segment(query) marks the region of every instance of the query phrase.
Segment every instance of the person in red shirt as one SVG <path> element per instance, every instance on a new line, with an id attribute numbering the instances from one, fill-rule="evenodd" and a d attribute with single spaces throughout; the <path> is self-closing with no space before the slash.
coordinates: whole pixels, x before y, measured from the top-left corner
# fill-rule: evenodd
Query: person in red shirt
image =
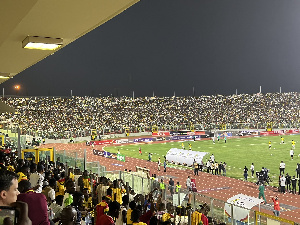
<path id="1" fill-rule="evenodd" d="M 200 207 L 200 213 L 202 213 L 201 218 L 201 222 L 202 220 L 203 225 L 208 225 L 209 223 L 208 224 L 208 220 L 207 216 L 210 210 L 210 208 L 207 204 L 207 203 L 202 204 L 204 205 L 200 205 L 201 209 Z"/>
<path id="2" fill-rule="evenodd" d="M 120 203 L 116 202 L 118 201 L 114 201 L 109 204 L 109 210 L 106 216 L 105 214 L 101 216 L 100 215 L 99 221 L 100 219 L 99 225 L 115 225 L 115 223 L 114 218 L 118 218 L 120 209 Z"/>
<path id="3" fill-rule="evenodd" d="M 279 203 L 278 196 L 274 197 L 276 198 L 272 197 L 272 199 L 274 203 L 274 211 L 273 212 L 275 216 L 279 217 L 280 211 L 280 207 Z"/>
<path id="4" fill-rule="evenodd" d="M 107 214 L 109 210 L 109 206 L 108 205 L 111 201 L 111 197 L 109 196 L 103 196 L 102 199 L 103 199 L 100 203 L 96 205 L 96 225 L 99 225 L 100 223 L 100 217 L 105 214 Z"/>
<path id="5" fill-rule="evenodd" d="M 48 212 L 47 201 L 45 195 L 41 193 L 38 193 L 34 192 L 29 181 L 28 180 L 24 180 L 20 182 L 19 181 L 19 185 L 18 189 L 22 193 L 17 196 L 17 200 L 19 201 L 26 202 L 28 205 L 28 215 L 31 221 L 32 221 L 32 225 L 50 225 L 50 222 L 48 216 Z"/>

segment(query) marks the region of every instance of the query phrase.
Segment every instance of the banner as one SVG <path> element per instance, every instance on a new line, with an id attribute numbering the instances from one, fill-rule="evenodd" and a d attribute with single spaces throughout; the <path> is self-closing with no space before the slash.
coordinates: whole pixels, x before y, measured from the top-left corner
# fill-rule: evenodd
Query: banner
<path id="1" fill-rule="evenodd" d="M 125 155 L 117 154 L 117 160 L 125 162 Z"/>
<path id="2" fill-rule="evenodd" d="M 152 133 L 153 136 L 169 136 L 170 134 L 170 132 L 168 131 L 160 131 Z"/>

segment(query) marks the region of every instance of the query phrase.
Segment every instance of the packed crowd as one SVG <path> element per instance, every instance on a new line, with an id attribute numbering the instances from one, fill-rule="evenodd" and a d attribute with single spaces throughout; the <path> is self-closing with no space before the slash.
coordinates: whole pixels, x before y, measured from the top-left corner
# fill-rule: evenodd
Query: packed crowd
<path id="1" fill-rule="evenodd" d="M 138 128 L 149 128 L 154 125 L 161 126 L 168 126 L 174 128 L 183 125 L 200 124 L 205 129 L 209 129 L 212 124 L 225 124 L 244 123 L 253 124 L 253 128 L 258 124 L 265 124 L 272 122 L 274 126 L 283 126 L 287 125 L 298 126 L 299 111 L 300 107 L 298 103 L 300 99 L 299 93 L 269 93 L 267 94 L 245 94 L 225 96 L 220 95 L 193 97 L 142 97 L 133 99 L 130 97 L 96 97 L 42 98 L 35 97 L 25 98 L 7 98 L 5 102 L 16 109 L 15 115 L 7 114 L 3 114 L 1 118 L 11 119 L 11 124 L 15 123 L 19 125 L 24 133 L 30 130 L 40 130 L 45 132 L 43 136 L 48 137 L 59 137 L 62 131 L 72 132 L 73 135 L 84 135 L 84 131 L 88 130 L 90 135 L 90 130 L 95 129 L 102 133 L 105 128 L 109 127 L 112 132 L 121 132 L 127 126 L 132 132 Z"/>
<path id="2" fill-rule="evenodd" d="M 214 220 L 208 217 L 210 207 L 205 203 L 192 212 L 190 202 L 183 206 L 174 207 L 171 200 L 166 197 L 166 184 L 162 180 L 160 181 L 153 175 L 152 191 L 145 195 L 137 193 L 126 183 L 126 184 L 120 179 L 110 180 L 106 177 L 100 177 L 96 174 L 86 170 L 82 172 L 78 169 L 68 168 L 67 164 L 61 163 L 59 156 L 55 162 L 43 161 L 36 164 L 32 161 L 17 159 L 15 153 L 0 151 L 0 207 L 15 207 L 7 209 L 17 210 L 16 219 L 16 225 L 60 224 L 64 225 L 66 224 L 127 225 L 186 224 L 188 223 L 188 214 L 192 221 L 191 225 L 197 225 L 200 223 L 207 225 Z M 13 224 L 14 217 L 9 214 L 3 215 L 4 210 L 0 214 L 0 224 Z M 176 187 L 171 177 L 169 184 L 170 195 L 178 193 L 181 187 L 177 181 Z"/>

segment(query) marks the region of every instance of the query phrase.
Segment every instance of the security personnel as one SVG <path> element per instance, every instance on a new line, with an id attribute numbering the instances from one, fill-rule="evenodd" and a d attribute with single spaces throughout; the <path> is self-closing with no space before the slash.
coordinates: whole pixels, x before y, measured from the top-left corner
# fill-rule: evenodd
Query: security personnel
<path id="1" fill-rule="evenodd" d="M 165 193 L 165 185 L 163 181 L 163 180 L 162 178 L 160 184 L 160 188 L 162 195 L 163 197 Z"/>
<path id="2" fill-rule="evenodd" d="M 193 166 L 194 170 L 194 175 L 198 175 L 198 169 L 199 171 L 198 164 L 194 158 Z"/>
<path id="3" fill-rule="evenodd" d="M 181 184 L 180 186 L 179 182 L 177 182 L 175 190 L 176 193 L 178 193 L 181 188 Z"/>

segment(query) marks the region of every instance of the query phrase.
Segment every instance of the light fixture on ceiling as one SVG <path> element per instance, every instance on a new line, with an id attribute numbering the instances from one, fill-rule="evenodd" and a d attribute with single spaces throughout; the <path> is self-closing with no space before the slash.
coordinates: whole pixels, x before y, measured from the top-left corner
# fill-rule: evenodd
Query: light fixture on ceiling
<path id="1" fill-rule="evenodd" d="M 0 72 L 0 79 L 9 79 L 10 77 L 10 73 L 4 73 Z"/>
<path id="2" fill-rule="evenodd" d="M 62 46 L 63 44 L 63 39 L 59 38 L 44 37 L 34 36 L 27 36 L 23 41 L 22 43 L 22 47 L 28 49 L 48 50 L 54 50 Z"/>

